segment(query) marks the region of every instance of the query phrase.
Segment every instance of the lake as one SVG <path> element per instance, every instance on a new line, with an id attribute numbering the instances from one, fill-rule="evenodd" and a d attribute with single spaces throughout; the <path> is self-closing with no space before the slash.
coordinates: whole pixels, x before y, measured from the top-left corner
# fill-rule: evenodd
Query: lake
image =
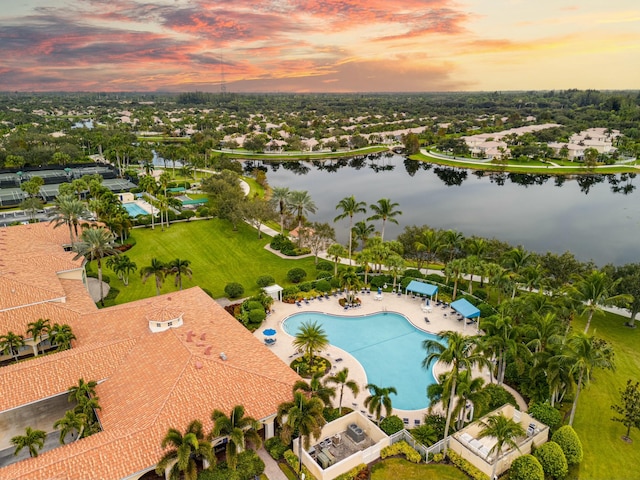
<path id="1" fill-rule="evenodd" d="M 499 239 L 532 251 L 561 253 L 568 250 L 584 261 L 592 259 L 599 266 L 609 263 L 622 264 L 640 261 L 640 203 L 634 174 L 598 176 L 593 175 L 571 178 L 538 175 L 508 174 L 487 174 L 412 161 L 400 155 L 379 155 L 322 162 L 303 162 L 281 163 L 245 162 L 245 169 L 249 170 L 254 166 L 267 167 L 267 180 L 271 186 L 286 186 L 293 190 L 308 190 L 318 209 L 316 215 L 309 215 L 309 221 L 331 222 L 340 213 L 334 208 L 342 198 L 352 195 L 359 201 L 365 201 L 368 205 L 386 197 L 397 203 L 403 214 L 397 217 L 399 225 L 386 223 L 385 240 L 393 239 L 409 225 L 428 225 L 435 228 L 454 229 L 468 236 L 475 235 Z M 339 242 L 347 243 L 348 218 L 334 224 Z M 365 216 L 358 215 L 353 221 L 363 220 Z M 379 230 L 382 223 L 378 222 L 372 222 Z"/>

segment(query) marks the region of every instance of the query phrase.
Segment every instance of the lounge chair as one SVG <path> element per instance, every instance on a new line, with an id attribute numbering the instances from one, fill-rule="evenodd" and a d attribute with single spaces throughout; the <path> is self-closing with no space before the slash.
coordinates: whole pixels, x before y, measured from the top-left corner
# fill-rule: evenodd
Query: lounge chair
<path id="1" fill-rule="evenodd" d="M 302 307 L 302 304 L 298 301 L 296 301 L 296 305 L 300 308 Z"/>
<path id="2" fill-rule="evenodd" d="M 429 318 L 425 316 L 425 318 L 424 316 L 425 323 L 429 324 L 430 322 Z"/>
<path id="3" fill-rule="evenodd" d="M 344 360 L 341 358 L 337 358 L 336 357 L 335 362 L 340 362 Z"/>
<path id="4" fill-rule="evenodd" d="M 274 345 L 276 343 L 276 339 L 272 338 L 265 338 L 264 343 L 268 346 Z"/>

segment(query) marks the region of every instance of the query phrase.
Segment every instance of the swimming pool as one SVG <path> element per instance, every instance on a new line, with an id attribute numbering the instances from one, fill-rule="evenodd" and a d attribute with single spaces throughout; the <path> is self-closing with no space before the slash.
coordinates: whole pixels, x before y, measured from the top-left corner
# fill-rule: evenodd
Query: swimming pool
<path id="1" fill-rule="evenodd" d="M 137 204 L 133 202 L 129 202 L 127 203 L 123 203 L 124 208 L 127 210 L 128 214 L 132 217 L 136 217 L 142 215 L 148 215 L 148 212 L 146 211 Z"/>
<path id="2" fill-rule="evenodd" d="M 429 404 L 426 394 L 427 385 L 435 383 L 431 367 L 428 371 L 422 368 L 422 363 L 427 355 L 421 344 L 426 339 L 438 339 L 438 336 L 418 330 L 402 315 L 390 312 L 383 312 L 370 315 L 354 317 L 338 316 L 315 312 L 295 314 L 287 318 L 283 325 L 284 330 L 294 337 L 303 322 L 316 321 L 324 328 L 331 344 L 345 350 L 358 360 L 365 370 L 368 382 L 383 387 L 395 387 L 399 395 L 390 395 L 394 407 L 403 410 L 414 410 L 427 408 Z"/>

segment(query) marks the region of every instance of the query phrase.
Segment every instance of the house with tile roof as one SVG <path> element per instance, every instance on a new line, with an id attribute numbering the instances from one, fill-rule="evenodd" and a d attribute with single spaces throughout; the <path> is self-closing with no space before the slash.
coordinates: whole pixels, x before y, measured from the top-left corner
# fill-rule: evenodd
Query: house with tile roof
<path id="1" fill-rule="evenodd" d="M 67 395 L 67 390 L 81 378 L 98 381 L 96 391 L 101 407 L 97 414 L 102 430 L 93 435 L 0 468 L 0 478 L 21 480 L 98 478 L 103 479 L 136 479 L 153 469 L 163 453 L 160 442 L 170 427 L 182 430 L 194 419 L 202 420 L 206 431 L 212 428 L 211 413 L 215 408 L 227 412 L 237 405 L 243 405 L 248 415 L 261 421 L 263 438 L 273 437 L 278 404 L 291 399 L 292 386 L 300 377 L 198 287 L 99 310 L 89 297 L 83 263 L 63 248 L 66 231 L 41 223 L 0 229 L 0 332 L 12 331 L 27 336 L 27 324 L 41 318 L 70 325 L 77 338 L 70 350 L 44 355 L 0 368 L 0 424 L 6 429 L 0 436 L 0 450 L 5 449 L 11 436 L 23 433 L 27 426 L 53 431 L 53 427 L 10 423 L 5 420 L 20 409 L 30 407 L 42 401 Z"/>

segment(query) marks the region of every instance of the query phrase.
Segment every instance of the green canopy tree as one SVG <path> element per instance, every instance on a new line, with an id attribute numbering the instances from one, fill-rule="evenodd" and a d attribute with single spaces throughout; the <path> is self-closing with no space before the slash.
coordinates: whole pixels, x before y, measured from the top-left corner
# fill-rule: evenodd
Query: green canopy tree
<path id="1" fill-rule="evenodd" d="M 348 253 L 349 265 L 352 265 L 352 242 L 353 236 L 351 233 L 353 230 L 353 219 L 355 214 L 362 213 L 366 213 L 366 203 L 356 201 L 354 195 L 341 199 L 336 206 L 336 210 L 341 210 L 342 212 L 334 218 L 334 223 L 345 218 L 349 217 L 349 233 L 350 231 L 349 240 Z"/>
<path id="2" fill-rule="evenodd" d="M 233 408 L 229 416 L 219 410 L 214 410 L 211 416 L 214 424 L 210 437 L 211 440 L 218 437 L 227 437 L 228 441 L 226 445 L 226 457 L 227 463 L 230 469 L 235 470 L 237 465 L 238 454 L 245 450 L 247 440 L 251 442 L 257 448 L 261 447 L 262 442 L 258 431 L 260 427 L 260 423 L 253 418 L 245 415 L 245 410 L 243 406 L 239 405 Z"/>

